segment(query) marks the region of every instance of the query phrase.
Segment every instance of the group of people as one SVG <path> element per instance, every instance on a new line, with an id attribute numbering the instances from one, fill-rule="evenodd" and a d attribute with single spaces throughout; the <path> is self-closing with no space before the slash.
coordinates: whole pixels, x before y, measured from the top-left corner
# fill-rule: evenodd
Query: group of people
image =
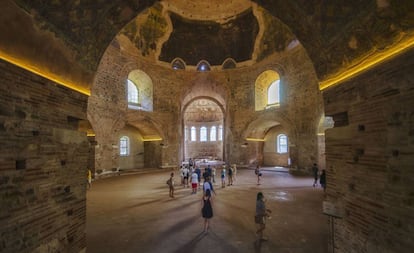
<path id="1" fill-rule="evenodd" d="M 212 182 L 215 183 L 215 176 L 216 168 L 212 168 L 208 165 L 205 169 L 202 175 L 200 168 L 196 166 L 182 166 L 180 169 L 182 179 L 181 183 L 186 187 L 188 187 L 188 182 L 191 181 L 192 194 L 196 194 L 198 188 L 202 185 L 203 190 L 201 214 L 204 219 L 204 232 L 208 232 L 209 228 L 209 221 L 213 216 L 212 192 L 215 194 Z M 255 222 L 258 227 L 256 233 L 258 241 L 266 241 L 267 239 L 263 235 L 266 225 L 266 220 L 270 218 L 271 210 L 266 207 L 266 201 L 263 193 L 258 191 L 256 198 L 256 203 Z M 226 182 L 226 176 L 228 176 L 228 185 L 232 185 L 236 170 L 235 166 L 224 165 L 221 171 L 222 186 L 224 189 Z M 319 175 L 319 169 L 315 163 L 312 168 L 314 175 L 314 182 L 313 186 L 316 187 L 318 180 L 321 186 L 325 191 L 326 188 L 326 177 L 325 170 L 321 170 Z M 167 182 L 170 188 L 170 197 L 174 197 L 174 172 L 172 172 Z M 262 174 L 259 165 L 255 169 L 255 173 L 257 177 L 257 184 L 260 185 L 260 181 Z M 205 181 L 201 184 L 201 175 Z"/>
<path id="2" fill-rule="evenodd" d="M 199 166 L 197 166 L 190 158 L 188 164 L 184 164 L 180 167 L 179 172 L 181 179 L 181 184 L 184 188 L 188 188 L 190 183 L 192 189 L 191 194 L 196 194 L 198 190 L 202 187 L 203 191 L 202 203 L 202 207 L 201 212 L 204 219 L 204 231 L 207 232 L 209 228 L 209 220 L 213 217 L 212 198 L 212 193 L 216 194 L 213 186 L 216 182 L 216 173 L 217 169 L 213 166 L 207 165 L 203 172 L 202 171 Z M 237 166 L 226 164 L 222 166 L 220 174 L 222 188 L 226 187 L 226 178 L 228 179 L 227 186 L 233 185 L 237 172 Z M 175 183 L 174 178 L 174 172 L 171 172 L 170 177 L 166 182 L 169 187 L 169 197 L 174 198 Z"/>
<path id="3" fill-rule="evenodd" d="M 217 170 L 215 166 L 207 165 L 203 173 L 199 166 L 195 165 L 191 165 L 191 162 L 187 165 L 182 165 L 179 172 L 181 177 L 181 184 L 185 188 L 189 187 L 190 183 L 192 187 L 194 183 L 201 187 L 202 182 L 201 180 L 203 177 L 204 183 L 208 177 L 213 184 L 217 183 L 216 182 L 216 178 Z M 226 178 L 228 181 L 226 186 L 230 186 L 234 183 L 237 173 L 237 169 L 236 165 L 229 166 L 231 165 L 225 164 L 227 165 L 223 165 L 220 173 L 221 183 L 223 189 L 226 185 Z M 193 193 L 197 193 L 193 186 Z"/>

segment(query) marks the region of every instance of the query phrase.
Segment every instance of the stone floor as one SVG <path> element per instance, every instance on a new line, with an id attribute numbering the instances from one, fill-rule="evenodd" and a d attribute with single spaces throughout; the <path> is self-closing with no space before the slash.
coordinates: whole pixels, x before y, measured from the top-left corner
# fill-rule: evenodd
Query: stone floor
<path id="1" fill-rule="evenodd" d="M 177 176 L 175 198 L 169 198 L 167 182 L 170 172 L 159 172 L 118 176 L 94 181 L 91 188 L 87 193 L 87 253 L 137 252 L 154 253 L 204 252 L 225 253 L 238 252 L 321 253 L 328 252 L 329 230 L 328 217 L 322 213 L 322 203 L 324 196 L 322 189 L 312 187 L 313 181 L 312 177 L 294 177 L 282 169 L 264 168 L 261 185 L 257 185 L 257 181 L 253 170 L 239 169 L 234 185 L 223 188 L 217 182 L 215 189 L 217 194 L 213 200 L 214 216 L 211 220 L 211 229 L 207 234 L 203 233 L 203 220 L 201 216 L 201 191 L 192 196 L 190 188 L 184 188 L 178 184 L 180 180 Z M 254 218 L 256 194 L 261 190 L 267 199 L 267 205 L 273 212 L 265 231 L 268 241 L 258 243 L 256 239 Z"/>

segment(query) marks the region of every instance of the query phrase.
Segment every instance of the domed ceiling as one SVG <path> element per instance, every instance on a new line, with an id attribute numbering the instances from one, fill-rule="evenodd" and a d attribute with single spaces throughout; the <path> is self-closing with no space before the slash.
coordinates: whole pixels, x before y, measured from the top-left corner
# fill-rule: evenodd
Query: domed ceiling
<path id="1" fill-rule="evenodd" d="M 216 122 L 221 121 L 225 118 L 222 111 L 218 104 L 211 100 L 202 98 L 204 99 L 198 99 L 190 103 L 186 109 L 184 113 L 184 122 Z"/>
<path id="2" fill-rule="evenodd" d="M 207 4 L 202 1 L 165 1 L 156 4 L 143 12 L 122 29 L 117 38 L 122 48 L 131 48 L 122 44 L 124 40 L 120 37 L 126 36 L 129 43 L 133 44 L 142 56 L 158 62 L 171 63 L 176 59 L 183 61 L 185 65 L 195 66 L 203 60 L 208 62 L 212 66 L 222 65 L 227 59 L 231 59 L 238 63 L 250 64 L 264 58 L 274 52 L 284 50 L 290 43 L 296 41 L 295 37 L 285 25 L 264 10 L 254 5 L 249 1 L 242 1 L 237 4 L 233 1 L 211 1 Z"/>
<path id="3" fill-rule="evenodd" d="M 172 58 L 181 58 L 185 66 L 192 66 L 201 60 L 206 60 L 212 65 L 220 65 L 226 57 L 234 59 L 236 67 L 249 65 L 262 60 L 275 52 L 280 52 L 299 42 L 309 55 L 322 88 L 337 82 L 336 78 L 348 77 L 360 72 L 356 68 L 370 66 L 414 45 L 414 0 L 393 1 L 387 0 L 350 0 L 346 1 L 302 0 L 162 0 L 138 0 L 85 1 L 73 0 L 2 0 L 0 4 L 0 58 L 14 63 L 83 93 L 90 94 L 91 85 L 105 50 L 111 45 L 119 45 L 160 64 L 171 64 Z"/>

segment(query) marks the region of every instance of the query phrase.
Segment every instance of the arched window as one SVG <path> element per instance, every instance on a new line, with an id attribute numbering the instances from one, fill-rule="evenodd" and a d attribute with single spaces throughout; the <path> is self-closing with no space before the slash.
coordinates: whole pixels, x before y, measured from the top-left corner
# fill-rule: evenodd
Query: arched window
<path id="1" fill-rule="evenodd" d="M 275 80 L 277 81 L 272 82 L 268 88 L 267 95 L 267 105 L 278 105 L 280 102 L 280 88 L 279 83 L 280 85 L 280 80 Z"/>
<path id="2" fill-rule="evenodd" d="M 277 136 L 277 153 L 283 154 L 288 152 L 288 139 L 286 135 L 285 134 L 281 134 Z"/>
<path id="3" fill-rule="evenodd" d="M 185 63 L 182 59 L 178 58 L 177 58 L 173 60 L 171 66 L 172 64 L 172 68 L 175 70 L 184 70 L 185 68 Z"/>
<path id="4" fill-rule="evenodd" d="M 223 127 L 224 126 L 220 125 L 218 131 L 218 140 L 221 141 L 223 140 Z"/>
<path id="5" fill-rule="evenodd" d="M 128 74 L 126 86 L 127 99 L 128 105 L 128 109 L 136 110 L 149 111 L 153 111 L 153 84 L 151 79 L 149 75 L 148 75 L 143 71 L 138 69 L 134 69 Z"/>
<path id="6" fill-rule="evenodd" d="M 128 103 L 137 104 L 138 104 L 138 89 L 136 85 L 132 81 L 128 79 L 127 82 L 127 89 L 128 99 Z"/>
<path id="7" fill-rule="evenodd" d="M 191 141 L 196 141 L 196 129 L 193 125 L 193 127 L 191 127 Z"/>
<path id="8" fill-rule="evenodd" d="M 128 156 L 129 154 L 129 138 L 126 136 L 122 136 L 120 139 L 119 146 L 120 156 Z"/>
<path id="9" fill-rule="evenodd" d="M 207 128 L 203 126 L 200 128 L 200 141 L 204 142 L 207 141 Z"/>
<path id="10" fill-rule="evenodd" d="M 210 66 L 208 62 L 204 60 L 200 61 L 197 65 L 197 71 L 201 71 L 202 72 L 206 71 L 210 71 Z"/>
<path id="11" fill-rule="evenodd" d="M 283 88 L 283 84 L 280 77 L 279 73 L 273 70 L 266 70 L 259 75 L 256 79 L 255 86 L 255 111 L 259 111 L 268 109 L 278 107 L 280 106 L 281 98 L 281 91 Z"/>
<path id="12" fill-rule="evenodd" d="M 216 141 L 217 139 L 217 135 L 216 126 L 212 126 L 210 130 L 210 141 Z"/>
<path id="13" fill-rule="evenodd" d="M 223 62 L 222 67 L 222 69 L 232 69 L 236 67 L 236 63 L 234 59 L 230 58 L 228 58 Z"/>

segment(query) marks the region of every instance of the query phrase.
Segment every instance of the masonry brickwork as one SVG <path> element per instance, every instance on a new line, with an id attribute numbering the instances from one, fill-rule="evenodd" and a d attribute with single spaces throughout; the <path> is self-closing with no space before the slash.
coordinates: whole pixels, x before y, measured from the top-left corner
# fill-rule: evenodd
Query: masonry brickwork
<path id="1" fill-rule="evenodd" d="M 85 133 L 78 131 L 78 121 L 86 119 L 87 96 L 64 87 L 6 62 L 0 60 L 0 130 L 0 173 L 0 252 L 36 252 L 40 253 L 57 252 L 80 252 L 86 248 L 85 233 L 86 209 L 86 171 L 89 153 L 89 143 Z"/>
<path id="2" fill-rule="evenodd" d="M 414 205 L 414 120 L 414 91 L 413 86 L 414 50 L 407 53 L 377 67 L 351 80 L 323 92 L 326 115 L 332 116 L 336 127 L 326 130 L 326 143 L 327 187 L 328 200 L 338 206 L 342 212 L 343 218 L 334 219 L 334 234 L 335 252 L 374 252 L 378 253 L 393 252 L 411 252 L 414 247 L 413 233 Z"/>
<path id="3" fill-rule="evenodd" d="M 226 70 L 215 70 L 204 72 L 199 72 L 192 70 L 176 70 L 155 64 L 130 51 L 121 50 L 125 48 L 131 49 L 128 45 L 119 47 L 117 43 L 113 43 L 105 52 L 96 76 L 88 106 L 88 116 L 95 132 L 99 149 L 96 155 L 96 166 L 109 171 L 118 164 L 117 133 L 127 125 L 133 126 L 143 132 L 150 126 L 163 140 L 145 144 L 144 157 L 144 166 L 178 166 L 184 157 L 183 111 L 187 104 L 197 98 L 208 98 L 217 102 L 224 110 L 224 136 L 223 159 L 231 163 L 247 165 L 264 162 L 263 143 L 249 142 L 247 147 L 242 147 L 248 137 L 264 138 L 271 127 L 281 125 L 289 137 L 290 158 L 295 168 L 307 168 L 318 161 L 318 149 L 317 130 L 319 121 L 323 116 L 322 101 L 313 67 L 304 50 L 301 46 L 276 55 L 252 66 Z M 151 78 L 153 85 L 153 111 L 132 110 L 127 108 L 126 93 L 126 81 L 130 72 L 138 69 L 144 72 Z M 282 86 L 281 91 L 282 97 L 280 107 L 259 111 L 254 108 L 256 78 L 265 70 L 276 70 L 281 77 Z M 287 156 L 282 154 L 283 161 L 278 165 L 287 165 Z M 269 145 L 275 147 L 274 138 L 267 138 Z M 270 161 L 279 161 L 276 153 Z"/>

